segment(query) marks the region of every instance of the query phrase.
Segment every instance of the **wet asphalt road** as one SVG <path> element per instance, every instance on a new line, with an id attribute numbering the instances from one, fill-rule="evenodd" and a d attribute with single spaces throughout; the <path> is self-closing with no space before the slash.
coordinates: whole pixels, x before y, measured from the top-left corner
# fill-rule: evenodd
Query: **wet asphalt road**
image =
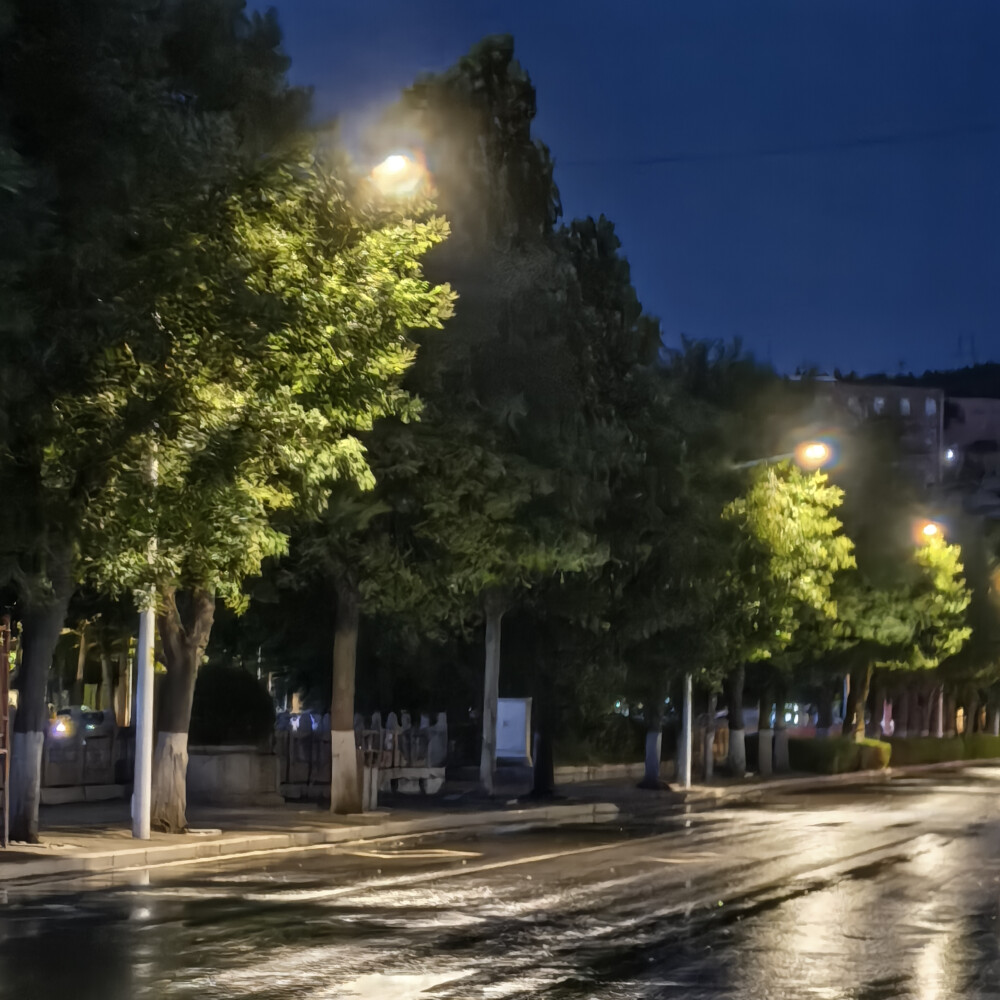
<path id="1" fill-rule="evenodd" d="M 253 869 L 215 864 L 156 869 L 145 884 L 49 883 L 0 893 L 0 1000 L 167 998 L 286 1000 L 294 998 L 704 998 L 1000 998 L 1000 770 L 981 769 L 963 776 L 905 780 L 826 794 L 775 798 L 765 804 L 661 817 L 658 821 L 547 831 L 494 833 L 464 840 L 406 840 L 280 855 Z"/>

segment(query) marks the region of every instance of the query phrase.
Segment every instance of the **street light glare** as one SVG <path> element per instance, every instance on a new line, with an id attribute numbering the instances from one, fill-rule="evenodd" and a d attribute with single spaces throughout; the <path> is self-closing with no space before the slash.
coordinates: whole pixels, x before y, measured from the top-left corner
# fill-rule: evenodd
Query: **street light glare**
<path id="1" fill-rule="evenodd" d="M 427 173 L 422 158 L 396 153 L 388 156 L 371 169 L 370 179 L 382 195 L 388 197 L 410 197 L 416 194 L 424 183 Z"/>
<path id="2" fill-rule="evenodd" d="M 400 154 L 394 154 L 387 157 L 377 169 L 387 174 L 398 174 L 406 170 L 409 163 L 408 158 Z"/>
<path id="3" fill-rule="evenodd" d="M 922 529 L 922 533 L 925 537 L 930 538 L 936 536 L 939 532 L 939 526 L 933 522 L 927 522 Z"/>
<path id="4" fill-rule="evenodd" d="M 811 470 L 816 470 L 828 465 L 832 458 L 832 449 L 825 442 L 815 440 L 802 442 L 795 450 L 795 458 L 800 467 Z"/>

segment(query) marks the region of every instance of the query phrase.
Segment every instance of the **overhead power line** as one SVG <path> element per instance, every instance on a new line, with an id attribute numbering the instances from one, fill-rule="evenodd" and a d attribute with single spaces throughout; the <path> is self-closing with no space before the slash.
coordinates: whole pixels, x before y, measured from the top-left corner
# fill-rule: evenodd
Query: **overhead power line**
<path id="1" fill-rule="evenodd" d="M 908 145 L 982 135 L 996 134 L 1000 129 L 997 125 L 984 124 L 935 130 L 887 133 L 824 142 L 796 144 L 748 149 L 734 149 L 703 152 L 683 152 L 644 157 L 576 159 L 568 160 L 557 159 L 557 168 L 603 166 L 636 167 L 803 155 L 828 152 Z"/>

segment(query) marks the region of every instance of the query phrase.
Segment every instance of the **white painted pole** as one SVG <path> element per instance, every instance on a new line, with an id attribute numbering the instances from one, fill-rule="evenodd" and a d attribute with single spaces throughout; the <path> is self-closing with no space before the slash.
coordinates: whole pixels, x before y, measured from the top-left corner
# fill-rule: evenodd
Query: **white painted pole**
<path id="1" fill-rule="evenodd" d="M 145 597 L 145 602 L 140 611 L 139 631 L 136 654 L 136 688 L 135 751 L 132 808 L 132 835 L 134 839 L 149 839 L 152 791 L 153 741 L 154 654 L 155 628 L 155 590 L 151 589 Z M 155 488 L 157 479 L 157 463 L 155 457 L 151 457 L 148 477 Z M 156 548 L 156 539 L 150 539 L 149 558 L 152 563 Z"/>
<path id="2" fill-rule="evenodd" d="M 692 674 L 686 674 L 684 681 L 684 690 L 682 724 L 681 755 L 679 777 L 682 788 L 687 789 L 691 788 L 691 769 L 693 749 L 692 744 Z"/>
<path id="3" fill-rule="evenodd" d="M 137 839 L 150 839 L 150 815 L 153 747 L 153 692 L 154 686 L 153 641 L 155 624 L 153 607 L 148 607 L 140 613 L 138 644 L 136 654 L 136 706 L 135 729 L 136 736 L 132 806 L 132 836 Z"/>

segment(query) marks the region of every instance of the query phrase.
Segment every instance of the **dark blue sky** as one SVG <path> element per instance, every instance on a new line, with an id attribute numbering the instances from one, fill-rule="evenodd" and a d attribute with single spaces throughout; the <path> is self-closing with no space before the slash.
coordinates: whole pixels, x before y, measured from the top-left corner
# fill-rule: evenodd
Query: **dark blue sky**
<path id="1" fill-rule="evenodd" d="M 365 0 L 276 0 L 296 81 L 315 86 L 317 111 L 356 121 L 393 99 L 420 71 L 445 69 L 484 34 L 509 32 L 539 94 L 535 134 L 551 146 L 566 216 L 606 213 L 617 225 L 643 305 L 661 318 L 666 336 L 736 337 L 784 370 L 805 362 L 868 371 L 958 366 L 975 358 L 1000 360 L 1000 0 Z"/>

